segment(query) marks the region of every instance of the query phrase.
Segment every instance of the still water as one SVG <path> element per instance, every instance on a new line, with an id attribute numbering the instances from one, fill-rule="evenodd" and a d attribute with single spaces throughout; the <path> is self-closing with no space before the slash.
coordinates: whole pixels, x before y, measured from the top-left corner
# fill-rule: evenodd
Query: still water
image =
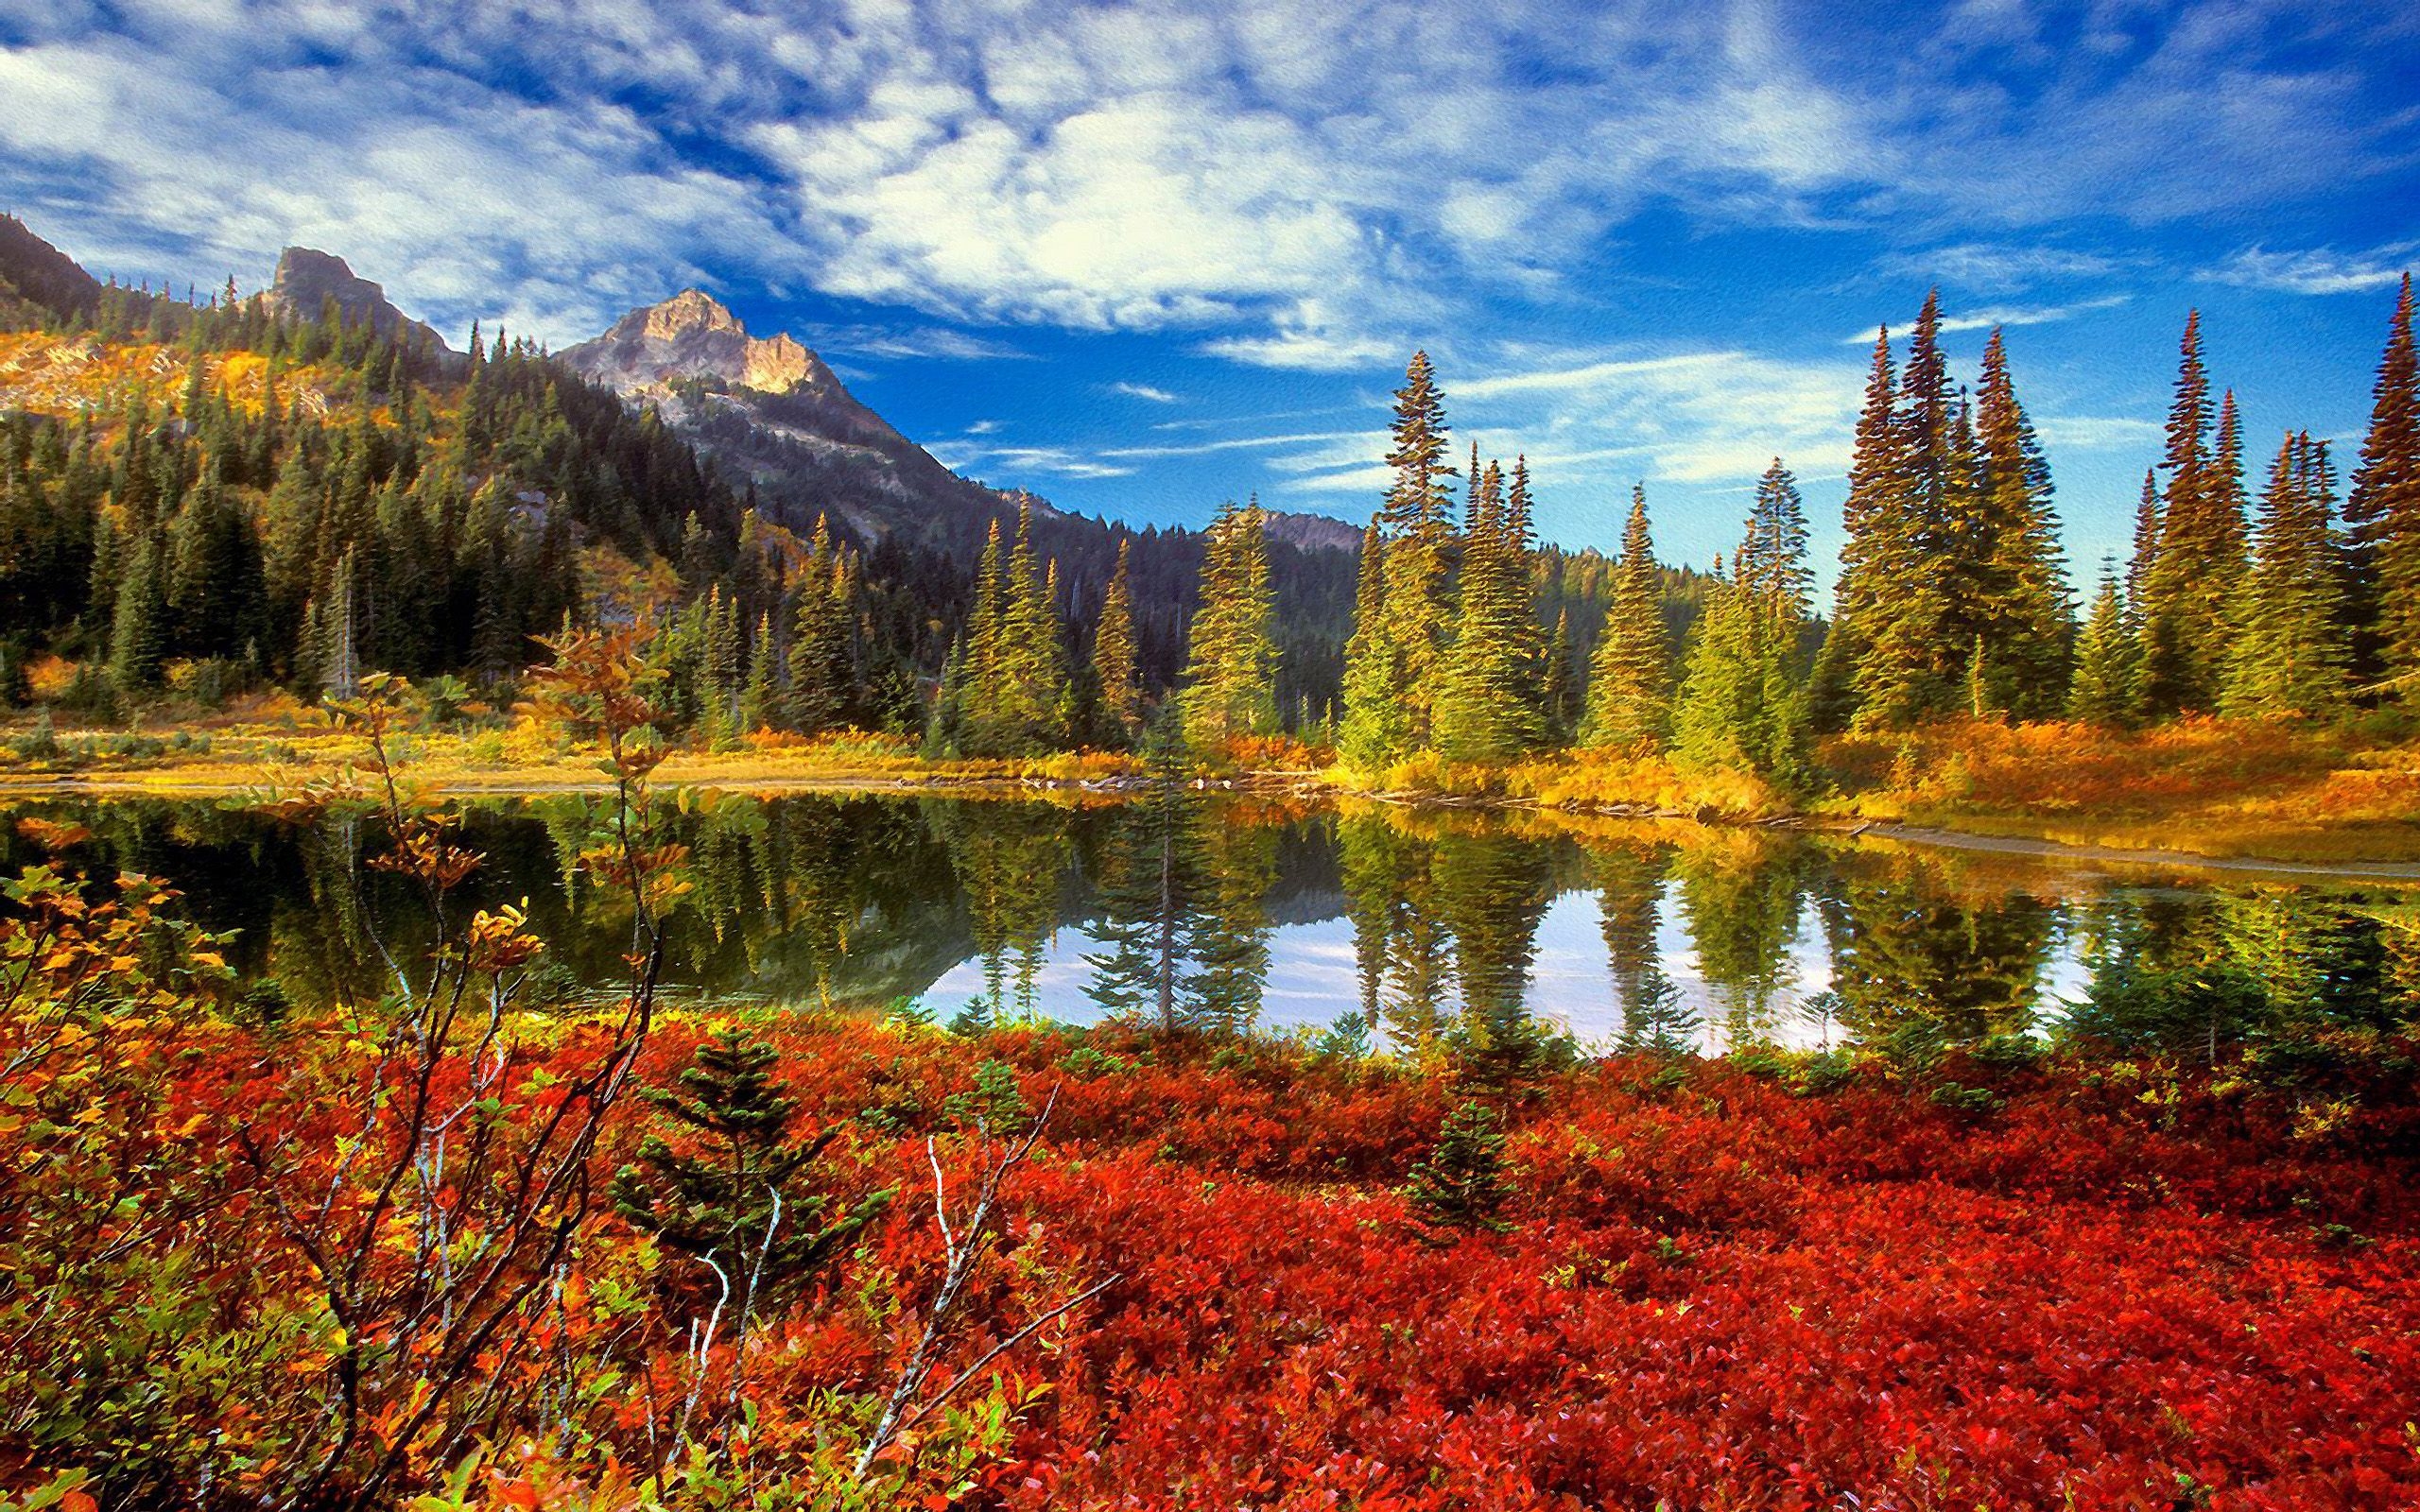
<path id="1" fill-rule="evenodd" d="M 2384 1027 L 2420 1008 L 2420 890 L 2106 868 L 1765 832 L 1365 809 L 1310 812 L 1177 796 L 1113 807 L 865 797 L 728 798 L 667 821 L 688 850 L 685 890 L 669 911 L 670 977 L 684 997 L 860 1006 L 914 1004 L 944 1022 L 967 1011 L 1088 1023 L 1115 1012 L 1288 1032 L 1362 1014 L 1380 1042 L 1433 1036 L 1466 1011 L 1516 1003 L 1592 1048 L 1644 1044 L 1711 1052 L 1759 1040 L 1806 1048 L 1917 1030 L 1953 1041 L 2058 1027 L 2079 1010 L 2131 1038 L 2187 1045 L 2271 1027 Z M 366 820 L 289 825 L 230 802 L 39 803 L 13 812 L 82 822 L 95 836 L 69 858 L 89 871 L 143 870 L 177 885 L 206 928 L 238 931 L 230 961 L 302 1005 L 378 994 L 378 944 L 400 954 L 428 935 L 424 906 L 396 878 L 358 868 L 381 838 Z M 574 866 L 596 800 L 574 797 L 475 804 L 462 810 L 463 838 L 487 857 L 455 906 L 527 902 L 552 953 L 541 994 L 569 1001 L 616 981 L 628 920 Z M 38 858 L 11 825 L 0 848 L 9 871 Z"/>

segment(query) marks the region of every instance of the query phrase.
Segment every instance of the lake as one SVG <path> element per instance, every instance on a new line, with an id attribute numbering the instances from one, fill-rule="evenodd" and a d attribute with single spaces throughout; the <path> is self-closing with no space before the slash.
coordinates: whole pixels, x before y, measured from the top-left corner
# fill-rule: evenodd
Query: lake
<path id="1" fill-rule="evenodd" d="M 2320 1030 L 2390 1024 L 2420 996 L 2420 888 L 2071 863 L 1772 831 L 1367 807 L 1315 811 L 1189 793 L 1108 806 L 900 797 L 714 798 L 667 821 L 688 848 L 687 888 L 668 912 L 669 980 L 683 1000 L 787 1003 L 1089 1022 L 1117 1011 L 1279 1032 L 1326 1029 L 1346 1014 L 1363 1014 L 1382 1044 L 1430 1036 L 1469 1008 L 1517 1003 L 1594 1050 L 1632 1044 L 1712 1053 L 1761 1040 L 1804 1049 L 1910 1033 L 1960 1043 L 2055 1027 L 2092 997 L 2102 1031 L 2183 1050 L 2282 1024 Z M 88 870 L 138 869 L 174 884 L 206 928 L 238 931 L 229 958 L 246 979 L 272 978 L 293 1005 L 377 996 L 381 943 L 399 956 L 430 936 L 424 906 L 401 880 L 356 865 L 380 840 L 372 820 L 285 823 L 233 801 L 41 801 L 10 812 L 85 824 L 95 835 L 69 857 Z M 487 859 L 453 902 L 458 910 L 526 901 L 551 950 L 536 995 L 562 1003 L 613 988 L 628 940 L 628 918 L 573 865 L 598 799 L 558 797 L 464 804 L 461 835 Z M 0 846 L 10 872 L 39 856 L 11 825 Z"/>

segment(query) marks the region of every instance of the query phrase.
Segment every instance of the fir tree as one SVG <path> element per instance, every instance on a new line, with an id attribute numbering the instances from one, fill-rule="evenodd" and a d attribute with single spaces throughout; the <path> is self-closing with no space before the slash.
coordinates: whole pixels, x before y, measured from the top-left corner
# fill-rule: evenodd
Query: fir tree
<path id="1" fill-rule="evenodd" d="M 1759 480 L 1744 540 L 1734 565 L 1737 584 L 1769 612 L 1788 621 L 1803 621 L 1809 612 L 1812 574 L 1806 564 L 1808 535 L 1803 503 L 1792 474 L 1777 455 Z"/>
<path id="2" fill-rule="evenodd" d="M 1355 765 L 1374 771 L 1405 752 L 1409 745 L 1409 717 L 1400 696 L 1402 674 L 1400 659 L 1390 637 L 1386 604 L 1389 548 L 1378 519 L 1374 519 L 1365 530 L 1358 560 L 1354 627 L 1346 646 L 1342 686 L 1343 717 L 1339 734 L 1340 752 Z"/>
<path id="3" fill-rule="evenodd" d="M 1105 745 L 1131 748 L 1142 735 L 1144 711 L 1130 578 L 1131 540 L 1120 540 L 1116 567 L 1106 589 L 1093 644 L 1091 665 L 1098 691 L 1100 739 Z"/>
<path id="4" fill-rule="evenodd" d="M 1503 1175 L 1503 1137 L 1495 1111 L 1481 1101 L 1468 1100 L 1448 1114 L 1434 1153 L 1412 1167 L 1406 1194 L 1412 1206 L 1429 1222 L 1449 1228 L 1504 1233 L 1512 1228 L 1498 1216 L 1512 1190 Z"/>
<path id="5" fill-rule="evenodd" d="M 1792 677 L 1796 643 L 1795 621 L 1774 613 L 1770 602 L 1735 579 L 1725 577 L 1718 558 L 1712 586 L 1685 659 L 1681 690 L 1674 705 L 1672 748 L 1676 763 L 1702 770 L 1728 768 L 1762 773 L 1789 782 L 1803 776 L 1809 728 L 1805 693 Z"/>
<path id="6" fill-rule="evenodd" d="M 852 682 L 848 605 L 837 553 L 830 560 L 820 554 L 810 556 L 800 577 L 789 648 L 787 719 L 792 728 L 810 736 L 839 728 L 844 723 Z"/>
<path id="7" fill-rule="evenodd" d="M 2068 586 L 2060 548 L 2048 464 L 2010 376 L 2002 334 L 1996 326 L 1984 351 L 1977 413 L 1981 530 L 1982 586 L 1988 593 L 1975 628 L 1988 642 L 1994 704 L 2027 718 L 2056 713 L 2066 698 L 2071 632 Z"/>
<path id="8" fill-rule="evenodd" d="M 156 685 L 166 646 L 168 610 L 164 593 L 162 543 L 154 533 L 146 531 L 129 541 L 123 552 L 125 566 L 115 585 L 109 661 L 111 681 L 121 694 L 136 694 Z"/>
<path id="9" fill-rule="evenodd" d="M 1190 655 L 1181 704 L 1185 743 L 1198 754 L 1215 758 L 1232 739 L 1272 733 L 1278 729 L 1274 691 L 1277 667 L 1273 610 L 1264 517 L 1255 499 L 1244 507 L 1224 503 L 1208 530 L 1200 604 L 1192 620 Z"/>
<path id="10" fill-rule="evenodd" d="M 2341 547 L 2331 519 L 2335 482 L 2325 446 L 2306 433 L 2286 436 L 2275 459 L 2260 506 L 2254 562 L 2244 581 L 2220 709 L 2228 714 L 2320 714 L 2337 710 L 2345 698 L 2348 655 L 2342 625 Z"/>
<path id="11" fill-rule="evenodd" d="M 782 654 L 774 637 L 770 611 L 760 615 L 750 647 L 749 672 L 739 703 L 738 728 L 745 733 L 769 730 L 776 723 L 781 697 L 778 671 Z"/>
<path id="12" fill-rule="evenodd" d="M 1386 539 L 1381 636 L 1385 686 L 1372 691 L 1398 707 L 1405 730 L 1402 747 L 1383 750 L 1388 758 L 1428 744 L 1432 738 L 1433 706 L 1449 641 L 1453 608 L 1449 588 L 1455 535 L 1449 482 L 1457 472 L 1446 461 L 1448 442 L 1442 398 L 1427 353 L 1420 351 L 1408 365 L 1405 386 L 1397 391 L 1389 464 L 1396 474 L 1379 516 Z M 1348 699 L 1347 720 L 1369 713 Z M 1382 726 L 1397 716 L 1375 716 Z M 1349 739 L 1367 747 L 1368 739 Z"/>
<path id="13" fill-rule="evenodd" d="M 1527 541 L 1515 542 L 1498 464 L 1490 462 L 1482 472 L 1473 461 L 1474 482 L 1461 560 L 1460 601 L 1451 654 L 1433 707 L 1437 747 L 1452 761 L 1494 761 L 1516 755 L 1539 746 L 1545 733 L 1536 677 L 1535 620 Z M 1526 530 L 1527 482 L 1525 466 L 1517 483 Z"/>
<path id="14" fill-rule="evenodd" d="M 1853 634 L 1856 661 L 1852 679 L 1856 724 L 1863 728 L 1904 728 L 1950 706 L 1950 667 L 1963 667 L 1966 647 L 1953 644 L 1946 564 L 1941 545 L 1958 489 L 1967 486 L 1955 458 L 1957 412 L 1939 339 L 1938 290 L 1929 293 L 1916 323 L 1893 409 L 1860 421 L 1850 483 L 1860 537 L 1849 556 L 1845 622 Z M 1875 379 L 1887 377 L 1889 352 L 1878 344 Z"/>
<path id="15" fill-rule="evenodd" d="M 2365 680 L 2375 679 L 2409 701 L 2420 696 L 2420 355 L 2414 352 L 2412 283 L 2405 274 L 2374 387 L 2374 410 L 2345 509 L 2354 589 L 2346 612 L 2356 630 L 2357 670 Z"/>
<path id="16" fill-rule="evenodd" d="M 1720 566 L 1687 658 L 1674 714 L 1674 753 L 1683 764 L 1703 768 L 1736 767 L 1795 782 L 1804 776 L 1811 724 L 1799 648 L 1807 618 L 1806 531 L 1793 476 L 1777 457 L 1760 482 L 1730 580 L 1723 581 Z"/>
<path id="17" fill-rule="evenodd" d="M 704 1273 L 686 1288 L 693 1310 L 721 1306 L 742 1334 L 752 1314 L 770 1308 L 834 1262 L 854 1238 L 886 1211 L 897 1192 L 890 1188 L 836 1210 L 834 1195 L 810 1183 L 809 1168 L 846 1125 L 837 1123 L 800 1142 L 787 1139 L 798 1107 L 773 1074 L 777 1056 L 769 1042 L 738 1026 L 725 1026 L 699 1045 L 692 1063 L 679 1074 L 680 1090 L 648 1090 L 648 1101 L 694 1134 L 695 1151 L 678 1150 L 659 1134 L 646 1137 L 635 1163 L 622 1167 L 612 1183 L 615 1211 L 668 1249 L 697 1261 Z"/>
<path id="18" fill-rule="evenodd" d="M 2140 703 L 2138 637 L 2129 616 L 2115 564 L 2107 562 L 2077 645 L 2076 662 L 2066 707 L 2071 717 L 2114 726 L 2129 725 L 2138 714 Z"/>
<path id="19" fill-rule="evenodd" d="M 1546 644 L 1541 683 L 1542 700 L 1547 742 L 1557 745 L 1570 741 L 1575 733 L 1573 664 L 1568 609 L 1558 610 L 1555 627 Z"/>
<path id="20" fill-rule="evenodd" d="M 1668 721 L 1671 661 L 1662 613 L 1660 571 L 1655 562 L 1643 486 L 1635 487 L 1603 628 L 1592 656 L 1580 743 L 1590 747 L 1650 747 L 1662 742 Z"/>
<path id="21" fill-rule="evenodd" d="M 2210 405 L 2196 312 L 2187 319 L 2169 428 L 2166 467 L 2169 475 L 2163 502 L 2157 550 L 2145 575 L 2142 602 L 2146 706 L 2153 714 L 2215 708 L 2222 678 L 2231 608 L 2245 567 L 2245 534 L 2232 392 L 2226 397 L 2217 446 L 2209 445 Z"/>

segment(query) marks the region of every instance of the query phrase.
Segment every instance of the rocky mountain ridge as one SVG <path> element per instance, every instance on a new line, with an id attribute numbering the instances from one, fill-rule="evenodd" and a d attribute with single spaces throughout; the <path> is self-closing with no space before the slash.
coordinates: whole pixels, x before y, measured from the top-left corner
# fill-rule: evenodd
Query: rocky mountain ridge
<path id="1" fill-rule="evenodd" d="M 442 357 L 458 355 L 432 327 L 407 317 L 387 298 L 382 284 L 356 276 L 343 258 L 309 248 L 290 245 L 282 251 L 266 299 L 272 308 L 295 319 L 317 319 L 331 299 L 349 325 L 367 321 L 378 335 L 407 344 L 425 344 L 430 352 Z"/>

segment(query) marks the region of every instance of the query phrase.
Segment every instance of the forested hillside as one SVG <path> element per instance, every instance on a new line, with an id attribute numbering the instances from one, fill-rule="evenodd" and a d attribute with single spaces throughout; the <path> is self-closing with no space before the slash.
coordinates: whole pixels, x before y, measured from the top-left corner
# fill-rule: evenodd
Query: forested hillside
<path id="1" fill-rule="evenodd" d="M 175 699 L 205 707 L 247 691 L 346 692 L 366 669 L 452 679 L 451 704 L 507 696 L 541 636 L 569 624 L 645 622 L 677 717 L 716 747 L 759 731 L 884 730 L 923 740 L 928 754 L 1011 757 L 1138 746 L 1163 712 L 1204 756 L 1282 733 L 1338 747 L 1353 771 L 1382 776 L 1411 761 L 1495 764 L 1572 746 L 1800 790 L 1822 784 L 1822 740 L 1963 720 L 2078 719 L 2118 728 L 2190 715 L 2325 717 L 2399 698 L 2420 673 L 2420 404 L 2408 280 L 2391 321 L 2371 428 L 2343 499 L 2328 441 L 2285 434 L 2255 498 L 2235 399 L 2204 367 L 2198 314 L 2186 321 L 2163 457 L 2148 470 L 2132 560 L 2105 565 L 2081 622 L 2046 457 L 1996 329 L 1969 389 L 1944 353 L 1938 297 L 1927 298 L 1904 346 L 1879 333 L 1855 441 L 1832 621 L 1817 615 L 1805 505 L 1783 457 L 1761 479 L 1737 548 L 1704 575 L 1657 561 L 1647 490 L 1635 490 L 1617 558 L 1539 543 L 1527 461 L 1457 455 L 1442 377 L 1417 353 L 1396 398 L 1388 491 L 1356 552 L 1335 548 L 1336 527 L 1229 502 L 1208 532 L 1135 530 L 960 479 L 857 403 L 813 353 L 786 337 L 757 342 L 714 300 L 691 290 L 562 356 L 475 326 L 459 356 L 324 254 L 289 250 L 271 292 L 180 297 L 99 284 L 13 220 L 0 242 L 0 669 L 7 696 L 99 713 Z"/>
<path id="2" fill-rule="evenodd" d="M 878 528 L 847 488 L 810 476 L 765 498 L 751 479 L 735 483 L 649 407 L 632 407 L 526 340 L 474 331 L 465 362 L 419 327 L 348 314 L 331 298 L 314 313 L 229 286 L 205 301 L 99 284 L 12 219 L 0 250 L 0 673 L 12 698 L 27 697 L 27 667 L 56 658 L 75 670 L 56 699 L 72 710 L 122 710 L 168 694 L 211 703 L 241 691 L 280 686 L 310 698 L 372 668 L 462 679 L 466 696 L 512 678 L 538 654 L 529 638 L 571 620 L 648 618 L 685 718 L 721 730 L 851 726 L 921 733 L 952 646 L 979 597 L 974 571 L 984 530 L 1017 518 L 1003 499 L 928 464 L 970 501 L 996 501 L 904 529 Z M 1203 548 L 1198 533 L 1126 527 L 1043 512 L 1033 525 L 1035 559 L 1053 575 L 1050 636 L 1076 677 L 1053 746 L 1092 738 L 1086 652 L 1115 565 L 1126 556 L 1136 675 L 1156 700 L 1179 671 Z M 1285 708 L 1316 718 L 1332 703 L 1350 593 L 1350 558 L 1276 542 L 1270 552 L 1286 616 Z"/>

